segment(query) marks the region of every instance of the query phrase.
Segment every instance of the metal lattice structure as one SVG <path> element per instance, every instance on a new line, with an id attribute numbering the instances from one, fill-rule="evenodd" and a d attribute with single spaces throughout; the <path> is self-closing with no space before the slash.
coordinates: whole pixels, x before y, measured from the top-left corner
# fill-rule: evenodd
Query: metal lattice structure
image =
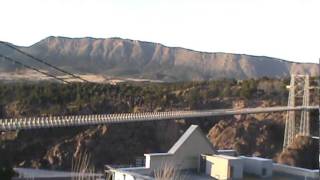
<path id="1" fill-rule="evenodd" d="M 306 136 L 310 136 L 310 118 L 309 111 L 305 110 L 303 112 L 302 110 L 300 125 L 299 134 Z M 303 106 L 308 106 L 310 102 L 310 86 L 309 84 L 310 82 L 308 74 L 305 78 L 304 88 L 303 99 Z"/>
<path id="2" fill-rule="evenodd" d="M 287 147 L 288 145 L 292 143 L 296 135 L 310 136 L 310 121 L 309 110 L 305 109 L 301 111 L 301 117 L 297 123 L 296 119 L 298 114 L 294 111 L 288 111 L 287 113 L 285 125 L 285 130 L 283 148 Z M 310 79 L 309 75 L 291 75 L 291 79 L 289 88 L 288 107 L 305 106 L 309 106 L 310 102 Z"/>

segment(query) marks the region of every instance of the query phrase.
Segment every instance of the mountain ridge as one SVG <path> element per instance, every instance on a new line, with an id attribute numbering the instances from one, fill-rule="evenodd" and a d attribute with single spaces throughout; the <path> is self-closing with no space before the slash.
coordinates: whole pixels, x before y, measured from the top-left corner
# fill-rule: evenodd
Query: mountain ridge
<path id="1" fill-rule="evenodd" d="M 103 40 L 109 39 L 122 40 L 132 41 L 136 41 L 144 43 L 149 43 L 156 44 L 169 48 L 175 48 L 182 49 L 194 52 L 207 53 L 207 54 L 218 53 L 229 54 L 238 55 L 242 55 L 255 57 L 260 58 L 258 57 L 265 58 L 269 58 L 277 60 L 291 63 L 302 64 L 316 64 L 318 63 L 310 62 L 300 62 L 292 61 L 280 58 L 270 56 L 262 55 L 255 55 L 244 53 L 235 53 L 220 51 L 212 52 L 214 51 L 207 51 L 197 50 L 180 46 L 174 46 L 164 45 L 166 44 L 151 41 L 139 40 L 132 39 L 126 38 L 117 37 L 101 38 L 92 37 L 88 36 L 80 37 L 76 37 L 58 36 L 49 36 L 31 45 L 27 46 L 21 46 L 13 44 L 14 45 L 23 48 L 27 48 L 32 46 L 40 42 L 49 38 L 60 38 L 72 40 L 83 39 Z"/>
<path id="2" fill-rule="evenodd" d="M 319 75 L 318 67 L 316 63 L 307 63 L 293 62 L 272 57 L 219 52 L 202 52 L 180 47 L 169 47 L 159 43 L 118 38 L 118 37 L 104 39 L 88 37 L 80 38 L 72 38 L 57 36 L 50 36 L 30 46 L 22 47 L 17 45 L 16 47 L 55 65 L 75 73 L 90 73 L 118 77 L 128 77 L 141 78 L 170 81 L 208 80 L 212 79 L 231 78 L 238 79 L 259 78 L 264 76 L 271 77 L 286 77 L 293 73 L 305 74 L 306 73 L 315 76 Z M 10 54 L 9 55 L 19 57 L 16 53 Z M 0 53 L 4 53 L 2 49 L 0 45 Z"/>

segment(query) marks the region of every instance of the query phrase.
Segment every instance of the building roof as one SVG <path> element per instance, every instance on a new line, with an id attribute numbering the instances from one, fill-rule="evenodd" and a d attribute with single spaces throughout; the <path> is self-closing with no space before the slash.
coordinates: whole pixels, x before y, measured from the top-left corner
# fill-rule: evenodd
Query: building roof
<path id="1" fill-rule="evenodd" d="M 171 148 L 168 152 L 170 154 L 174 154 L 184 143 L 195 131 L 198 131 L 204 138 L 210 147 L 212 147 L 212 149 L 215 153 L 215 150 L 212 144 L 208 139 L 203 133 L 199 126 L 197 125 L 191 125 L 187 130 L 179 139 Z"/>
<path id="2" fill-rule="evenodd" d="M 222 159 L 232 160 L 236 160 L 240 158 L 231 156 L 223 155 L 213 155 L 213 157 L 224 158 Z"/>
<path id="3" fill-rule="evenodd" d="M 247 159 L 255 160 L 260 161 L 266 161 L 270 162 L 271 161 L 272 163 L 272 159 L 268 159 L 259 157 L 256 157 L 252 156 L 254 157 L 243 156 L 239 156 L 240 158 Z"/>

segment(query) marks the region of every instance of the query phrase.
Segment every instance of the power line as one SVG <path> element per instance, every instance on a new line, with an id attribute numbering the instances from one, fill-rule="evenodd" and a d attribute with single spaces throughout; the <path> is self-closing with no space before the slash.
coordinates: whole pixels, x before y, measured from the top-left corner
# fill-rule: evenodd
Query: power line
<path id="1" fill-rule="evenodd" d="M 71 82 L 66 81 L 62 78 L 57 77 L 48 73 L 44 72 L 40 70 L 30 66 L 22 63 L 11 58 L 3 55 L 1 54 L 0 53 L 0 58 L 1 58 L 8 61 L 12 62 L 18 65 L 22 66 L 26 68 L 31 69 L 45 75 L 49 77 L 51 77 L 55 79 L 63 82 L 68 84 Z"/>
<path id="2" fill-rule="evenodd" d="M 89 83 L 90 82 L 80 77 L 68 72 L 53 65 L 44 61 L 45 60 L 42 60 L 30 54 L 25 52 L 14 46 L 6 42 L 2 41 L 0 41 L 0 43 L 5 45 L 6 46 L 11 48 L 28 57 L 36 61 L 46 65 L 56 70 L 69 75 L 77 79 L 79 79 L 83 81 L 84 82 L 85 82 Z"/>

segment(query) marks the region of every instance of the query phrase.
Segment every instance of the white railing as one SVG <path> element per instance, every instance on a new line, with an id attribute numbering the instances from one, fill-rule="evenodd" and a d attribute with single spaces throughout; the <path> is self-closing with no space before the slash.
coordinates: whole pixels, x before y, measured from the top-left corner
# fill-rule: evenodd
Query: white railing
<path id="1" fill-rule="evenodd" d="M 61 116 L 39 117 L 18 118 L 10 119 L 0 119 L 0 131 L 7 131 L 23 129 L 49 128 L 56 127 L 76 126 L 87 125 L 105 124 L 112 123 L 136 122 L 141 121 L 151 121 L 173 119 L 191 118 L 198 117 L 223 116 L 231 115 L 248 114 L 263 113 L 285 111 L 293 111 L 317 109 L 320 107 L 315 106 L 311 106 L 305 107 L 301 106 L 295 107 L 290 107 L 286 106 L 284 107 L 276 107 L 256 108 L 234 109 L 203 110 L 187 111 L 156 112 L 140 113 L 133 113 L 111 114 L 86 115 L 68 116 Z"/>

